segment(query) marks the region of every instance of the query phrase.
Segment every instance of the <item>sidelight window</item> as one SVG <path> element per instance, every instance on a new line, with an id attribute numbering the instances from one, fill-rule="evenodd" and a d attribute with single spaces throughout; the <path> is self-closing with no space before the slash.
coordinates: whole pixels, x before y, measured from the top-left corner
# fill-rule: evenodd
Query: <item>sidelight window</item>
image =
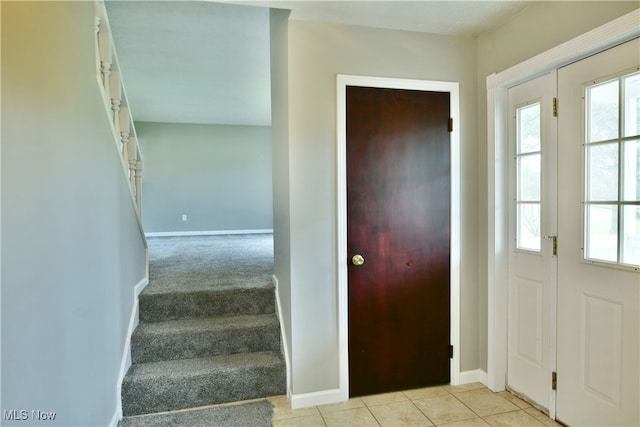
<path id="1" fill-rule="evenodd" d="M 585 89 L 584 192 L 584 245 L 583 252 L 585 260 L 602 262 L 640 268 L 640 72 L 636 72 L 589 84 Z"/>

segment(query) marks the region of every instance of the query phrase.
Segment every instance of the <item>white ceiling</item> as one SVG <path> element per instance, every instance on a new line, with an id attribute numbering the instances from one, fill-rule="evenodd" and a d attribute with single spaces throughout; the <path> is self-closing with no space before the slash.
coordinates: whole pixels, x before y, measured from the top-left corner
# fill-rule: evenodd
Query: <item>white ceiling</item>
<path id="1" fill-rule="evenodd" d="M 290 1 L 286 0 L 219 0 L 228 3 L 278 8 L 291 10 L 290 20 L 324 22 L 421 32 L 448 35 L 475 35 L 501 24 L 532 1 L 492 0 L 450 0 L 446 1 L 424 0 L 359 0 L 351 1 L 305 0 Z"/>
<path id="2" fill-rule="evenodd" d="M 187 1 L 111 1 L 106 5 L 131 110 L 135 121 L 219 124 L 270 125 L 269 7 L 292 10 L 290 20 L 327 22 L 451 35 L 476 35 L 501 24 L 527 5 L 531 1 L 435 1 L 425 0 L 403 1 L 258 1 L 228 0 L 224 3 Z"/>
<path id="3" fill-rule="evenodd" d="M 107 1 L 106 6 L 131 111 L 135 121 L 264 125 L 270 125 L 270 89 L 269 12 L 267 8 L 261 8 L 205 2 L 171 1 Z"/>

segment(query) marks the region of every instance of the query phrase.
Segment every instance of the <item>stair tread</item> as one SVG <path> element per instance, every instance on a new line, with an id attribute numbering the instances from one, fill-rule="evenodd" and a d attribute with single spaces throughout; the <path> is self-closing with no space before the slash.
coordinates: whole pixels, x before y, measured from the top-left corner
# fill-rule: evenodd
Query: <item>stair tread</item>
<path id="1" fill-rule="evenodd" d="M 271 314 L 275 312 L 275 287 L 271 284 L 267 286 L 258 286 L 242 288 L 202 289 L 198 286 L 192 286 L 184 287 L 181 291 L 171 292 L 164 288 L 157 292 L 146 289 L 140 294 L 140 322 L 163 322 L 182 319 L 195 318 L 227 317 L 248 315 Z"/>
<path id="2" fill-rule="evenodd" d="M 135 333 L 141 335 L 158 335 L 174 333 L 205 332 L 216 332 L 231 329 L 236 329 L 257 327 L 273 325 L 278 325 L 278 320 L 274 313 L 269 314 L 234 316 L 225 317 L 195 318 L 145 323 L 140 323 Z"/>
<path id="3" fill-rule="evenodd" d="M 186 359 L 153 362 L 136 364 L 132 365 L 128 373 L 125 377 L 125 382 L 130 381 L 152 379 L 156 378 L 175 379 L 189 377 L 210 375 L 223 372 L 231 372 L 240 369 L 250 369 L 264 367 L 270 367 L 280 365 L 284 363 L 282 357 L 278 352 L 272 351 L 265 352 L 243 353 L 216 356 L 204 358 Z"/>
<path id="4" fill-rule="evenodd" d="M 241 292 L 246 290 L 263 289 L 271 290 L 276 289 L 270 278 L 261 280 L 257 280 L 254 278 L 248 278 L 243 282 L 235 281 L 210 283 L 203 281 L 185 282 L 178 280 L 172 280 L 162 279 L 150 280 L 150 282 L 141 293 L 141 297 L 148 295 L 184 294 L 205 292 L 208 293 L 224 293 L 237 291 Z"/>
<path id="5" fill-rule="evenodd" d="M 146 414 L 124 417 L 122 421 L 122 427 L 147 427 L 170 426 L 187 426 L 194 427 L 199 426 L 203 427 L 220 426 L 270 426 L 273 415 L 272 405 L 265 398 L 241 403 L 226 404 L 216 404 L 204 407 L 190 408 L 182 410 Z"/>

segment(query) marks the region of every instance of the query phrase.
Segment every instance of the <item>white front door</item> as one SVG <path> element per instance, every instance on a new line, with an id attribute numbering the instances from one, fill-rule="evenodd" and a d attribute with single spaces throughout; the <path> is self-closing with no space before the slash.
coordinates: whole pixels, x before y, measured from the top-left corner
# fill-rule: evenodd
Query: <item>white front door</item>
<path id="1" fill-rule="evenodd" d="M 556 419 L 569 425 L 613 425 L 636 426 L 640 424 L 640 360 L 639 356 L 640 316 L 640 98 L 640 43 L 638 39 L 567 66 L 558 71 L 558 213 L 557 384 Z"/>
<path id="2" fill-rule="evenodd" d="M 556 235 L 556 159 L 555 124 L 553 116 L 553 96 L 555 92 L 555 73 L 546 75 L 512 88 L 508 90 L 509 110 L 509 243 L 508 332 L 507 388 L 550 412 L 553 407 L 551 387 L 551 375 L 555 360 L 555 325 L 553 315 L 556 279 L 556 259 L 553 238 L 544 238 Z"/>

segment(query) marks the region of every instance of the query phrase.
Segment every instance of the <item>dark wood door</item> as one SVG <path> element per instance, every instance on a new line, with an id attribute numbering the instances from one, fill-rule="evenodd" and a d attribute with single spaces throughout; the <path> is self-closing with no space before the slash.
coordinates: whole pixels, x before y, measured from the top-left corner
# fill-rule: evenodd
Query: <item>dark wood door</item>
<path id="1" fill-rule="evenodd" d="M 349 364 L 351 397 L 449 383 L 450 373 L 450 137 L 449 129 L 450 93 L 358 87 L 347 87 L 347 241 L 349 261 Z M 357 266 L 351 261 L 355 254 L 363 255 L 364 264 Z"/>

